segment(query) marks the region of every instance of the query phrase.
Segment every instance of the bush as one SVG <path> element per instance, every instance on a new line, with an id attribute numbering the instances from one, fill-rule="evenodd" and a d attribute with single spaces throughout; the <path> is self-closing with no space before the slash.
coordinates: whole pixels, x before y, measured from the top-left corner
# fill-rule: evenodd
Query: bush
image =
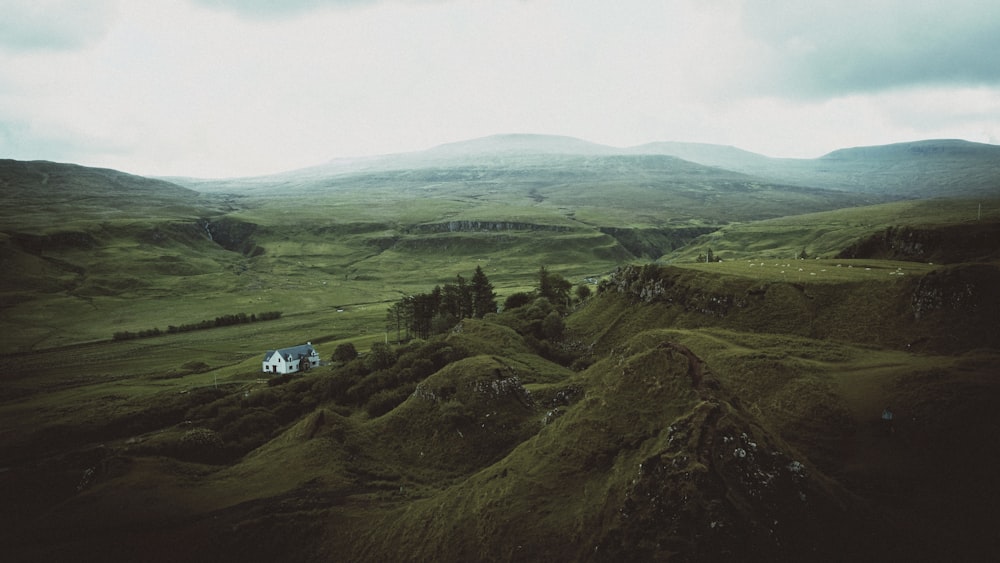
<path id="1" fill-rule="evenodd" d="M 220 462 L 224 457 L 224 442 L 216 432 L 207 428 L 196 428 L 186 432 L 181 438 L 177 446 L 177 458 L 191 461 Z"/>
<path id="2" fill-rule="evenodd" d="M 564 319 L 557 312 L 553 311 L 546 316 L 542 322 L 542 333 L 545 338 L 552 341 L 558 340 L 562 338 L 565 327 Z"/>
<path id="3" fill-rule="evenodd" d="M 367 361 L 367 365 L 371 371 L 376 371 L 386 369 L 392 366 L 396 361 L 396 355 L 388 344 L 381 342 L 376 342 L 371 346 Z"/>
<path id="4" fill-rule="evenodd" d="M 504 303 L 504 310 L 509 310 L 519 308 L 531 303 L 534 298 L 532 294 L 524 292 L 518 292 L 507 297 Z"/>
<path id="5" fill-rule="evenodd" d="M 330 359 L 334 362 L 345 364 L 352 361 L 358 357 L 358 353 L 353 343 L 348 342 L 338 345 L 335 349 Z"/>
<path id="6" fill-rule="evenodd" d="M 314 391 L 323 401 L 332 400 L 340 404 L 344 404 L 350 402 L 348 391 L 359 382 L 362 376 L 356 373 L 339 371 L 335 373 L 331 376 L 316 380 L 313 387 Z"/>
<path id="7" fill-rule="evenodd" d="M 268 386 L 273 387 L 277 386 L 282 385 L 292 380 L 296 375 L 291 373 L 287 373 L 279 376 L 269 378 L 267 381 Z"/>
<path id="8" fill-rule="evenodd" d="M 249 394 L 247 398 L 247 404 L 251 407 L 268 407 L 280 401 L 274 391 L 269 389 L 267 390 L 255 391 Z"/>
<path id="9" fill-rule="evenodd" d="M 287 401 L 280 404 L 272 410 L 279 424 L 287 424 L 297 419 L 305 410 L 301 404 L 292 403 Z"/>
<path id="10" fill-rule="evenodd" d="M 274 414 L 263 408 L 241 409 L 236 416 L 225 425 L 220 433 L 224 441 L 232 446 L 240 454 L 245 453 L 261 445 L 269 440 L 274 432 L 279 426 L 277 419 Z"/>
<path id="11" fill-rule="evenodd" d="M 365 409 L 369 416 L 374 417 L 381 416 L 389 412 L 404 402 L 413 392 L 415 385 L 407 385 L 393 389 L 385 389 L 371 396 L 365 405 Z"/>
<path id="12" fill-rule="evenodd" d="M 346 394 L 348 399 L 354 403 L 361 405 L 368 401 L 370 397 L 382 390 L 395 387 L 397 383 L 396 375 L 385 371 L 377 371 L 366 376 L 357 383 L 348 389 Z"/>

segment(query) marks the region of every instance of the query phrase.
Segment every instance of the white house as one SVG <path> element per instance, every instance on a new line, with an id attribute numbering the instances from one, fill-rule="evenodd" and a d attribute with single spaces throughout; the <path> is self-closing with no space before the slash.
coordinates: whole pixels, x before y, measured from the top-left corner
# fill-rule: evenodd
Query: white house
<path id="1" fill-rule="evenodd" d="M 267 351 L 262 364 L 262 371 L 266 373 L 287 374 L 318 366 L 321 360 L 318 353 L 309 342 L 307 344 L 281 349 Z M 302 362 L 308 362 L 304 366 Z"/>

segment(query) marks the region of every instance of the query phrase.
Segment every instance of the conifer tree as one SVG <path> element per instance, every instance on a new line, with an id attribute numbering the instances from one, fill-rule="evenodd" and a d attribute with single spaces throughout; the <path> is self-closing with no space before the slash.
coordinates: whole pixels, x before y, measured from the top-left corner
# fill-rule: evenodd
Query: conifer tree
<path id="1" fill-rule="evenodd" d="M 471 296 L 472 316 L 476 318 L 481 318 L 487 314 L 497 310 L 496 294 L 493 286 L 480 266 L 477 266 L 471 280 Z"/>

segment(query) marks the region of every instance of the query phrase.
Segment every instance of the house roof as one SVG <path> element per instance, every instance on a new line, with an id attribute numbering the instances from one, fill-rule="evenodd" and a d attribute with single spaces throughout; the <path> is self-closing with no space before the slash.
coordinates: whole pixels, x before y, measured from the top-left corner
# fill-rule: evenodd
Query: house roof
<path id="1" fill-rule="evenodd" d="M 266 353 L 263 361 L 268 362 L 276 352 L 277 353 L 286 358 L 290 356 L 294 359 L 309 356 L 315 353 L 315 350 L 311 344 L 306 344 L 275 350 L 268 350 Z"/>

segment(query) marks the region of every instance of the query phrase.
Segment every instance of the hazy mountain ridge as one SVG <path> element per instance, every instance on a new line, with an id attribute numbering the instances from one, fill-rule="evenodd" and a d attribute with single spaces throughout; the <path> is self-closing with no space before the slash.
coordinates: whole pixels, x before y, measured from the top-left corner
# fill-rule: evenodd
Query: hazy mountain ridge
<path id="1" fill-rule="evenodd" d="M 364 182 L 365 176 L 378 177 L 382 172 L 434 168 L 446 169 L 561 168 L 568 164 L 567 157 L 601 157 L 657 155 L 674 157 L 700 165 L 752 176 L 756 181 L 873 194 L 894 198 L 931 197 L 935 195 L 962 196 L 986 195 L 997 192 L 996 178 L 1000 173 L 1000 146 L 956 140 L 929 140 L 878 146 L 840 149 L 814 159 L 772 158 L 729 146 L 700 143 L 658 142 L 623 148 L 602 145 L 570 137 L 526 135 L 499 135 L 446 144 L 421 151 L 354 159 L 339 159 L 317 166 L 264 177 L 220 180 L 175 179 L 184 186 L 207 191 L 231 191 L 303 188 L 308 185 L 320 186 L 325 178 L 338 183 Z"/>
<path id="2" fill-rule="evenodd" d="M 963 157 L 975 159 L 979 158 L 1000 159 L 1000 146 L 957 139 L 933 139 L 918 141 L 839 149 L 823 155 L 820 159 L 834 160 L 859 159 L 874 160 L 892 158 L 898 159 L 927 158 L 940 156 Z"/>

